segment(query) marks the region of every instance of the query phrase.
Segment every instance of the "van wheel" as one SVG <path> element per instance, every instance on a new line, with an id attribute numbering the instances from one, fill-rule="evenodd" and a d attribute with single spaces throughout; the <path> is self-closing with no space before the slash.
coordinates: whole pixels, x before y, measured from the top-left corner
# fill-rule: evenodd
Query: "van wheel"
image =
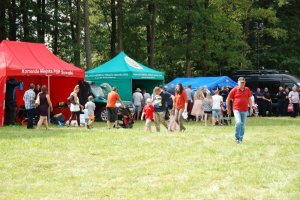
<path id="1" fill-rule="evenodd" d="M 100 121 L 107 121 L 107 111 L 105 107 L 104 107 L 100 109 Z"/>

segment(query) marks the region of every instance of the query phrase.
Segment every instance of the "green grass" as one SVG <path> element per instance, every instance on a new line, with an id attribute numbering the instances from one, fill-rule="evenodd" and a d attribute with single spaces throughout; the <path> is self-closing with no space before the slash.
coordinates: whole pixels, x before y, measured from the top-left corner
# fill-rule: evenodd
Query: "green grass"
<path id="1" fill-rule="evenodd" d="M 96 123 L 95 129 L 57 127 L 53 126 L 51 130 L 28 130 L 24 127 L 6 127 L 0 128 L 0 199 L 148 199 L 273 199 L 300 199 L 300 118 L 295 119 L 287 118 L 248 118 L 245 137 L 243 145 L 237 145 L 234 141 L 233 126 L 216 127 L 212 128 L 191 122 L 186 123 L 187 131 L 183 133 L 168 133 L 164 130 L 160 133 L 144 133 L 143 128 L 143 122 L 136 123 L 133 129 L 106 130 L 104 123 Z"/>

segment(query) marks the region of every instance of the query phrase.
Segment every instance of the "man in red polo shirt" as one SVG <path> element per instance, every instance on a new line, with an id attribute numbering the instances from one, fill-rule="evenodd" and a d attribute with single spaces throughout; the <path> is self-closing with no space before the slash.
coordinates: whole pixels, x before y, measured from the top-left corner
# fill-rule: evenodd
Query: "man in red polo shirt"
<path id="1" fill-rule="evenodd" d="M 251 99 L 252 93 L 248 87 L 245 87 L 246 82 L 244 77 L 239 77 L 238 82 L 238 86 L 236 87 L 231 90 L 226 101 L 228 115 L 230 116 L 231 114 L 231 108 L 230 101 L 233 101 L 233 111 L 236 125 L 235 126 L 235 135 L 237 145 L 242 143 L 245 130 L 245 125 L 248 108 L 248 105 L 252 108 L 252 103 Z M 253 110 L 254 109 L 250 109 L 250 116 L 253 114 Z"/>

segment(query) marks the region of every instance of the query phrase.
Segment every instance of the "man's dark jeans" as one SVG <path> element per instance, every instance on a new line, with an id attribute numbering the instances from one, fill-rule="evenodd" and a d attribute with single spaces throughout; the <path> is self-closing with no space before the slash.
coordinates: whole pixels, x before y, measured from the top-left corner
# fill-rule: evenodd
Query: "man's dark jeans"
<path id="1" fill-rule="evenodd" d="M 28 119 L 27 128 L 33 128 L 33 120 L 35 113 L 35 109 L 34 108 L 32 109 L 27 109 L 27 117 Z"/>

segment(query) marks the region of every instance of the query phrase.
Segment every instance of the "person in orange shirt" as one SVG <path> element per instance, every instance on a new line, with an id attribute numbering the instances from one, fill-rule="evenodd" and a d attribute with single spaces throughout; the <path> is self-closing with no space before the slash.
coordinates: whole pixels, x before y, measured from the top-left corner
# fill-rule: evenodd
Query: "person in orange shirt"
<path id="1" fill-rule="evenodd" d="M 187 112 L 188 100 L 187 94 L 181 83 L 178 83 L 176 86 L 175 96 L 174 101 L 175 115 L 175 119 L 178 124 L 180 128 L 180 131 L 185 131 L 186 129 L 183 125 L 183 118 L 182 114 Z"/>
<path id="2" fill-rule="evenodd" d="M 125 106 L 120 97 L 118 93 L 117 92 L 117 88 L 115 87 L 113 87 L 112 91 L 108 94 L 107 101 L 106 110 L 107 108 L 107 127 L 109 130 L 110 126 L 110 122 L 114 122 L 114 126 L 115 128 L 119 128 L 118 122 L 117 109 L 116 105 L 116 101 L 119 101 L 123 107 L 124 109 L 125 107 Z"/>

